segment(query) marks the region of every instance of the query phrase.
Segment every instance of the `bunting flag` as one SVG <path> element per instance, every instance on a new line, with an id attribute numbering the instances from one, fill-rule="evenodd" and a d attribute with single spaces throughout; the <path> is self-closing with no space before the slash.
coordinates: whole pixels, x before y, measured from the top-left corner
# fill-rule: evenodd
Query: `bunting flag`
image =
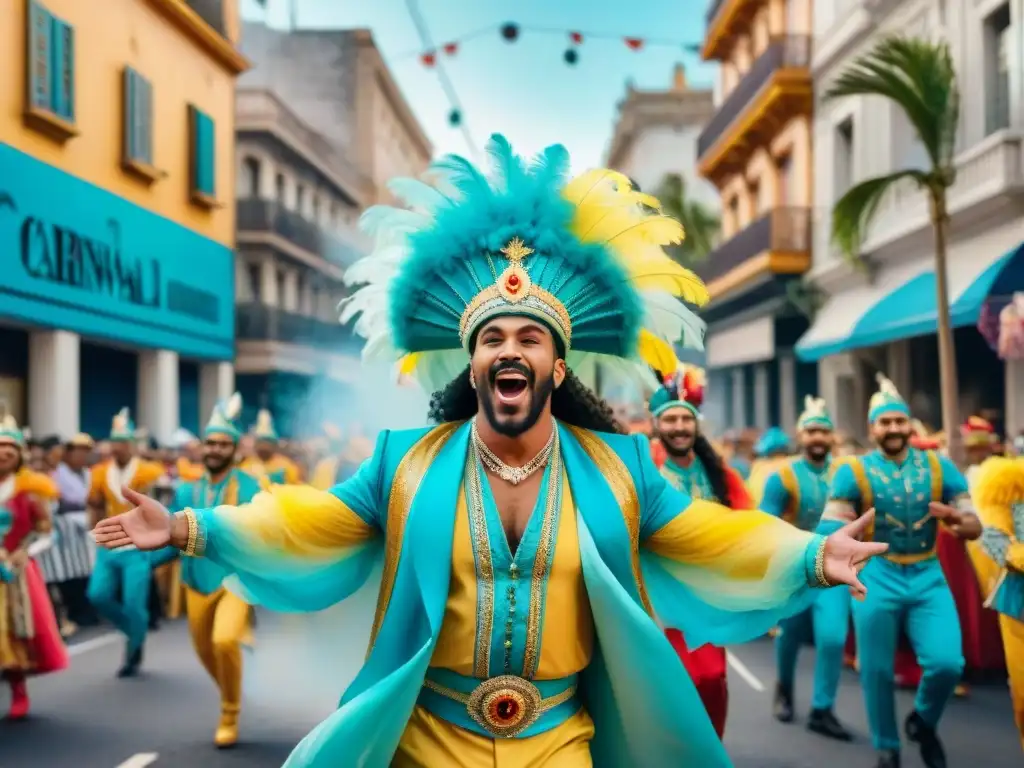
<path id="1" fill-rule="evenodd" d="M 673 40 L 656 39 L 634 36 L 623 36 L 606 33 L 584 32 L 577 30 L 563 30 L 541 27 L 524 26 L 513 22 L 507 22 L 502 24 L 476 30 L 446 42 L 437 50 L 422 51 L 417 54 L 424 67 L 432 68 L 437 65 L 439 52 L 450 57 L 456 55 L 460 49 L 462 43 L 496 30 L 503 41 L 510 44 L 518 41 L 524 32 L 535 34 L 555 34 L 567 36 L 570 44 L 563 54 L 563 59 L 567 65 L 575 65 L 579 59 L 579 47 L 583 45 L 585 39 L 596 40 L 617 40 L 634 52 L 639 52 L 652 47 L 680 49 L 688 54 L 699 54 L 700 44 Z"/>

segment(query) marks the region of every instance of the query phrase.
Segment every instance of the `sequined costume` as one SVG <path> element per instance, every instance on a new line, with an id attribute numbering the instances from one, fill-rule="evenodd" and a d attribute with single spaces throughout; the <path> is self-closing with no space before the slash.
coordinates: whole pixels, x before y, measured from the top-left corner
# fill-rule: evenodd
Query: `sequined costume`
<path id="1" fill-rule="evenodd" d="M 812 638 L 816 651 L 814 682 L 809 725 L 815 730 L 837 738 L 843 738 L 843 729 L 834 727 L 832 714 L 842 670 L 844 647 L 850 622 L 850 596 L 847 590 L 827 590 L 818 594 L 811 610 L 782 621 L 776 641 L 776 657 L 778 680 L 777 705 L 792 718 L 796 664 L 800 646 Z M 829 452 L 821 462 L 813 462 L 805 455 L 794 458 L 767 479 L 760 508 L 803 530 L 813 531 L 817 528 L 827 501 L 832 460 Z M 798 432 L 813 429 L 834 433 L 834 424 L 823 399 L 808 396 L 797 424 Z"/>
<path id="2" fill-rule="evenodd" d="M 60 671 L 68 666 L 68 656 L 45 584 L 34 558 L 52 544 L 50 506 L 58 497 L 57 487 L 47 476 L 22 468 L 0 480 L 0 672 L 11 687 L 10 719 L 24 719 L 29 713 L 30 704 L 26 677 Z M 0 420 L 0 442 L 19 451 L 23 449 L 23 436 L 10 415 Z"/>
<path id="3" fill-rule="evenodd" d="M 557 421 L 534 512 L 514 555 L 507 544 L 470 422 L 453 422 L 426 429 L 381 432 L 371 457 L 353 477 L 326 492 L 303 486 L 274 485 L 247 505 L 187 510 L 188 554 L 202 555 L 233 573 L 224 584 L 247 600 L 277 610 L 316 611 L 351 596 L 383 558 L 383 572 L 367 661 L 333 713 L 295 748 L 288 768 L 335 768 L 357 760 L 370 768 L 419 766 L 484 767 L 692 765 L 717 768 L 731 764 L 682 665 L 652 616 L 684 630 L 691 645 L 732 642 L 761 634 L 781 616 L 809 605 L 825 540 L 756 511 L 731 512 L 712 502 L 692 499 L 671 487 L 653 466 L 646 437 L 596 433 Z M 367 337 L 365 356 L 405 357 L 401 367 L 432 390 L 463 374 L 477 329 L 499 316 L 525 316 L 549 327 L 569 367 L 580 377 L 597 362 L 639 376 L 651 354 L 673 357 L 670 343 L 699 337 L 699 323 L 676 297 L 701 302 L 707 295 L 697 279 L 666 257 L 661 246 L 681 238 L 680 225 L 656 212 L 657 201 L 633 191 L 627 179 L 611 171 L 594 171 L 567 182 L 568 156 L 563 147 L 551 147 L 528 165 L 498 136 L 488 148 L 497 168 L 492 180 L 462 158 L 448 157 L 432 167 L 433 187 L 412 179 L 392 182 L 390 189 L 412 209 L 373 208 L 363 218 L 378 235 L 377 250 L 345 274 L 359 289 L 343 310 L 360 316 L 355 330 Z"/>
<path id="4" fill-rule="evenodd" d="M 967 500 L 967 484 L 962 474 L 946 456 L 908 446 L 905 459 L 898 465 L 878 449 L 860 457 L 846 457 L 837 462 L 832 478 L 828 503 L 817 532 L 827 534 L 852 517 L 874 507 L 876 515 L 871 536 L 890 545 L 889 552 L 867 564 L 860 576 L 868 591 L 865 601 L 853 603 L 860 675 L 873 744 L 878 751 L 897 751 L 901 747 L 895 712 L 894 666 L 900 629 L 905 630 L 924 672 L 914 703 L 914 712 L 928 728 L 935 729 L 963 671 L 961 636 L 955 605 L 937 556 L 938 521 L 929 513 L 929 502 L 955 503 Z M 910 418 L 909 408 L 890 381 L 879 374 L 880 390 L 872 397 L 868 419 L 872 423 L 890 412 Z"/>

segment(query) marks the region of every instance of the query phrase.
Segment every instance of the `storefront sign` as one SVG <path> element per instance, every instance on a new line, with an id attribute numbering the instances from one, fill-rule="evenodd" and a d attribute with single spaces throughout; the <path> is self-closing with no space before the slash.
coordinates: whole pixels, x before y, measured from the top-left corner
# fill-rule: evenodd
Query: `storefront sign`
<path id="1" fill-rule="evenodd" d="M 191 358 L 232 359 L 234 350 L 234 269 L 231 249 L 10 148 L 0 148 L 0 317 L 119 341 L 142 347 L 171 349 Z"/>

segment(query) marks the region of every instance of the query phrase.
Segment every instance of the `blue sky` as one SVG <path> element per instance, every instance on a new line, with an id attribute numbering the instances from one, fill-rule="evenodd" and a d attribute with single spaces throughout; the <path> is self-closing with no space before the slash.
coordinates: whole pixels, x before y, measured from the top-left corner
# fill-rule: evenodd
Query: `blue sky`
<path id="1" fill-rule="evenodd" d="M 650 45 L 634 53 L 619 39 L 584 39 L 575 68 L 564 65 L 562 56 L 570 41 L 563 34 L 524 31 L 516 44 L 506 44 L 495 31 L 464 42 L 455 57 L 440 57 L 462 103 L 464 121 L 478 148 L 492 132 L 503 132 L 520 152 L 531 154 L 552 143 L 564 143 L 572 154 L 575 171 L 602 163 L 616 116 L 616 104 L 624 95 L 629 78 L 641 89 L 668 88 L 674 63 L 685 63 L 691 84 L 710 87 L 715 71 L 679 47 Z M 707 0 L 488 0 L 416 0 L 436 46 L 488 26 L 514 20 L 519 25 L 692 43 L 701 41 Z M 436 72 L 424 67 L 417 56 L 422 47 L 405 0 L 268 0 L 265 12 L 256 0 L 241 0 L 242 13 L 247 20 L 263 20 L 274 27 L 288 27 L 290 2 L 296 3 L 299 28 L 370 28 L 396 80 L 439 153 L 450 152 L 473 156 L 462 131 L 447 124 L 449 105 Z"/>

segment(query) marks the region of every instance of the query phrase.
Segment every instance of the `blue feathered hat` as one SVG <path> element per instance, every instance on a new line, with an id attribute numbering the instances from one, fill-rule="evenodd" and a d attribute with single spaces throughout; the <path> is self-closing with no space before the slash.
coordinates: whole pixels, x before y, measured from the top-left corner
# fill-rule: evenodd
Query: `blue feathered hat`
<path id="1" fill-rule="evenodd" d="M 701 417 L 700 408 L 703 402 L 706 379 L 704 371 L 698 367 L 681 364 L 675 371 L 669 374 L 655 373 L 663 384 L 651 397 L 647 406 L 654 418 L 673 408 L 682 407 L 688 410 L 697 418 Z"/>
<path id="2" fill-rule="evenodd" d="M 910 417 L 911 413 L 908 405 L 891 380 L 881 373 L 876 373 L 876 379 L 878 386 L 878 391 L 870 398 L 869 407 L 868 423 L 873 423 L 884 413 L 895 412 Z"/>
<path id="3" fill-rule="evenodd" d="M 120 410 L 113 418 L 109 440 L 115 442 L 124 442 L 137 440 L 138 436 L 134 424 L 130 416 L 130 409 L 126 407 Z"/>
<path id="4" fill-rule="evenodd" d="M 216 404 L 209 420 L 204 430 L 204 436 L 219 435 L 225 436 L 237 443 L 241 437 L 241 431 L 238 425 L 238 420 L 241 414 L 243 403 L 240 393 L 236 392 L 227 401 Z"/>
<path id="5" fill-rule="evenodd" d="M 367 339 L 364 358 L 400 360 L 400 374 L 412 375 L 431 388 L 441 387 L 463 370 L 477 330 L 490 319 L 503 315 L 531 316 L 547 325 L 566 353 L 567 362 L 577 375 L 586 375 L 591 363 L 621 364 L 651 380 L 646 367 L 632 365 L 640 361 L 663 365 L 667 357 L 676 363 L 672 343 L 701 348 L 704 325 L 681 300 L 703 305 L 709 296 L 700 280 L 666 256 L 663 247 L 683 240 L 682 225 L 661 213 L 658 201 L 633 189 L 627 177 L 610 170 L 593 170 L 569 181 L 569 155 L 560 144 L 546 149 L 530 163 L 515 155 L 506 138 L 495 134 L 487 147 L 494 170 L 491 179 L 462 157 L 448 156 L 433 165 L 424 180 L 396 179 L 388 185 L 393 194 L 407 203 L 408 210 L 376 205 L 363 215 L 362 225 L 377 236 L 375 251 L 348 269 L 345 282 L 359 289 L 342 303 L 342 323 L 359 316 L 354 330 Z"/>
<path id="6" fill-rule="evenodd" d="M 834 430 L 834 423 L 823 398 L 816 398 L 807 394 L 805 398 L 805 408 L 798 418 L 797 429 L 802 431 L 811 428 L 819 428 L 829 430 Z"/>

